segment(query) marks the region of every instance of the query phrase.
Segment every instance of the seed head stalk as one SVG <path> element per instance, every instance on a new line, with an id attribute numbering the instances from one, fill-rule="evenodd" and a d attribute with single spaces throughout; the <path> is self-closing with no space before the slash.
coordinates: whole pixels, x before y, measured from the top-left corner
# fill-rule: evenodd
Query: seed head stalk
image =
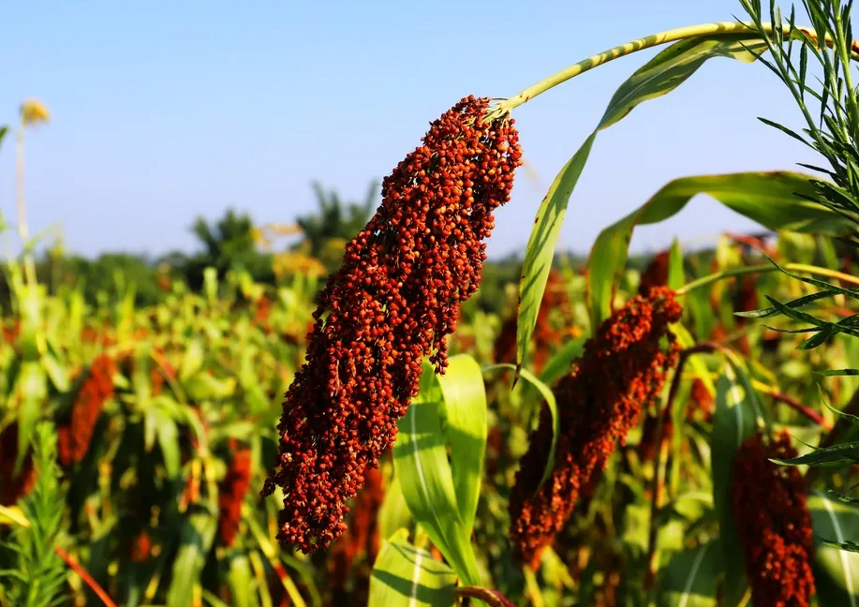
<path id="1" fill-rule="evenodd" d="M 487 114 L 488 119 L 494 119 L 510 113 L 514 109 L 552 88 L 585 72 L 619 58 L 637 52 L 669 43 L 697 37 L 721 35 L 728 36 L 757 31 L 754 22 L 728 21 L 693 25 L 669 30 L 634 40 L 599 53 L 572 65 L 525 89 L 515 96 L 504 99 L 492 107 Z M 796 25 L 792 33 L 789 25 L 782 25 L 783 34 L 799 37 L 798 31 L 813 40 L 818 39 L 813 29 Z M 854 60 L 859 58 L 859 44 L 854 43 L 852 54 Z M 774 30 L 771 23 L 763 23 L 762 27 L 765 32 L 770 33 Z M 825 43 L 830 47 L 834 42 L 827 36 Z"/>
<path id="2" fill-rule="evenodd" d="M 779 267 L 772 264 L 762 264 L 730 269 L 708 275 L 690 282 L 675 291 L 678 296 L 687 295 L 690 291 L 707 286 L 717 281 L 747 274 L 778 271 Z M 851 284 L 859 286 L 859 278 L 834 270 L 806 264 L 794 263 L 781 264 L 782 269 L 789 271 L 798 272 L 839 280 Z"/>

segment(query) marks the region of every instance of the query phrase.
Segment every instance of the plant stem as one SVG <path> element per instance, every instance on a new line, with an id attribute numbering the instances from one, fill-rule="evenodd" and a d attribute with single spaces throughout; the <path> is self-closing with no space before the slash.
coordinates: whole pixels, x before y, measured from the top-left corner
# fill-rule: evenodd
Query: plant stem
<path id="1" fill-rule="evenodd" d="M 525 89 L 517 95 L 503 100 L 490 111 L 491 117 L 503 115 L 548 90 L 570 79 L 594 68 L 624 56 L 671 42 L 702 36 L 752 34 L 756 31 L 754 22 L 731 21 L 700 24 L 678 28 L 658 33 L 625 43 L 578 62 Z M 816 40 L 814 29 L 796 26 L 796 29 L 803 32 L 812 39 Z M 764 23 L 763 27 L 766 32 L 772 32 L 772 24 Z M 790 26 L 782 26 L 786 34 L 790 34 Z M 854 43 L 854 53 L 859 47 Z M 827 46 L 833 42 L 827 38 Z"/>
<path id="2" fill-rule="evenodd" d="M 75 561 L 65 550 L 57 546 L 55 549 L 56 554 L 73 570 L 78 574 L 103 603 L 105 607 L 116 607 L 116 605 L 108 595 L 80 564 Z"/>
<path id="3" fill-rule="evenodd" d="M 31 289 L 36 287 L 36 271 L 32 252 L 28 250 L 29 232 L 26 214 L 26 208 L 24 192 L 24 135 L 25 125 L 23 121 L 17 134 L 16 143 L 16 197 L 19 235 L 24 252 L 24 264 L 26 280 Z"/>
<path id="4" fill-rule="evenodd" d="M 772 388 L 756 380 L 752 380 L 753 386 L 758 390 L 770 396 L 775 400 L 788 406 L 823 428 L 829 432 L 832 428 L 827 423 L 821 414 L 795 399 Z"/>
<path id="5" fill-rule="evenodd" d="M 513 603 L 504 597 L 499 591 L 478 587 L 460 587 L 455 590 L 455 594 L 459 597 L 466 598 L 473 598 L 481 601 L 491 607 L 516 607 Z"/>
<path id="6" fill-rule="evenodd" d="M 666 418 L 670 421 L 672 416 L 674 402 L 680 386 L 683 368 L 690 357 L 695 354 L 702 353 L 711 353 L 721 349 L 720 345 L 709 342 L 704 342 L 681 351 L 679 356 L 676 370 L 669 391 L 664 410 L 658 414 L 658 420 L 656 432 L 656 442 L 657 448 L 654 469 L 653 485 L 651 489 L 651 504 L 649 522 L 647 560 L 648 568 L 645 573 L 644 588 L 649 593 L 654 587 L 656 574 L 658 567 L 657 537 L 658 533 L 657 515 L 664 491 L 664 483 L 668 448 L 667 441 L 663 440 L 664 429 L 663 422 Z"/>
<path id="7" fill-rule="evenodd" d="M 780 269 L 771 263 L 726 270 L 705 276 L 688 283 L 677 290 L 677 295 L 684 295 L 695 289 L 703 287 L 720 280 L 748 274 L 778 271 Z M 859 278 L 834 270 L 811 265 L 795 263 L 781 264 L 782 269 L 798 272 L 803 272 L 813 275 L 836 279 L 859 286 Z"/>

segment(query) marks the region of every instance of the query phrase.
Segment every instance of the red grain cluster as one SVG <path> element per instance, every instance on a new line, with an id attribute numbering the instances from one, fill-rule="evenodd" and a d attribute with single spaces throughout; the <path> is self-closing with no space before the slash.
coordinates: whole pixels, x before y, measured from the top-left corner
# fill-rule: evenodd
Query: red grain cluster
<path id="1" fill-rule="evenodd" d="M 227 546 L 231 546 L 237 534 L 241 517 L 241 507 L 248 492 L 252 475 L 252 453 L 247 447 L 241 447 L 235 439 L 230 439 L 229 444 L 231 456 L 226 475 L 220 486 L 218 495 L 219 507 L 219 519 L 218 524 L 221 541 Z"/>
<path id="2" fill-rule="evenodd" d="M 422 145 L 409 154 L 383 182 L 381 206 L 365 228 L 347 246 L 342 267 L 331 276 L 320 295 L 305 360 L 287 393 L 279 428 L 279 459 L 262 492 L 269 495 L 278 484 L 285 489 L 284 506 L 279 517 L 279 541 L 284 545 L 296 545 L 305 553 L 327 545 L 344 531 L 346 503 L 363 485 L 367 469 L 378 466 L 378 457 L 394 443 L 397 425 L 418 389 L 423 357 L 428 355 L 439 373 L 447 366 L 446 337 L 455 329 L 459 305 L 476 292 L 486 255 L 484 242 L 494 227 L 493 210 L 509 200 L 514 170 L 521 162 L 518 135 L 510 118 L 484 121 L 489 99 L 465 98 L 430 125 Z"/>
<path id="3" fill-rule="evenodd" d="M 533 370 L 538 373 L 542 370 L 550 354 L 552 347 L 556 347 L 561 341 L 563 333 L 555 328 L 550 321 L 550 316 L 553 309 L 559 309 L 569 316 L 569 301 L 564 280 L 561 274 L 553 269 L 550 273 L 538 313 L 532 340 L 534 344 L 533 363 Z M 510 362 L 515 363 L 517 350 L 517 327 L 518 315 L 514 313 L 506 319 L 495 342 L 494 351 L 494 358 L 496 362 Z"/>
<path id="4" fill-rule="evenodd" d="M 58 454 L 60 463 L 65 466 L 81 462 L 88 452 L 95 427 L 105 402 L 112 397 L 114 391 L 113 378 L 115 368 L 113 360 L 105 355 L 100 355 L 93 362 L 79 389 L 71 411 L 70 424 L 58 426 Z"/>
<path id="5" fill-rule="evenodd" d="M 529 450 L 522 460 L 510 501 L 511 537 L 519 558 L 537 567 L 541 550 L 552 542 L 571 514 L 581 488 L 602 471 L 617 442 L 624 443 L 629 429 L 637 422 L 641 409 L 653 403 L 661 392 L 667 372 L 676 364 L 678 348 L 667 326 L 679 320 L 682 310 L 672 291 L 665 288 L 657 288 L 631 300 L 601 324 L 595 337 L 588 340 L 582 358 L 576 362 L 570 374 L 561 379 L 554 389 L 560 417 L 560 427 L 554 469 L 545 483 L 538 488 L 551 440 L 551 415 L 545 406 L 542 411 L 538 428 L 531 436 Z"/>
<path id="6" fill-rule="evenodd" d="M 769 457 L 783 459 L 798 456 L 786 432 L 781 432 L 769 444 L 761 434 L 753 435 L 742 445 L 734 464 L 731 494 L 734 515 L 745 554 L 746 571 L 752 591 L 752 601 L 756 607 L 808 607 L 815 592 L 812 570 L 813 548 L 811 520 L 807 505 L 805 482 L 796 467 L 779 466 L 769 461 Z"/>

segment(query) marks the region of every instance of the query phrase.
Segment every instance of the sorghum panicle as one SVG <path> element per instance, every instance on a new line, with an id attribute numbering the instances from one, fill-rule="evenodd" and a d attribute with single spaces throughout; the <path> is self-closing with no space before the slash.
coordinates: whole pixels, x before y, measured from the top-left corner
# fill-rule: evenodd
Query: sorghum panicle
<path id="1" fill-rule="evenodd" d="M 796 467 L 779 466 L 769 461 L 769 457 L 781 459 L 796 457 L 799 453 L 791 446 L 788 432 L 779 432 L 770 443 L 762 434 L 755 434 L 744 442 L 734 463 L 731 496 L 734 515 L 745 555 L 746 568 L 755 607 L 808 607 L 815 592 L 812 570 L 813 548 L 811 518 L 808 510 L 805 483 Z"/>
<path id="2" fill-rule="evenodd" d="M 546 406 L 542 409 L 539 426 L 531 436 L 529 450 L 522 459 L 510 501 L 511 538 L 520 558 L 536 568 L 542 549 L 552 542 L 571 514 L 581 487 L 602 471 L 617 442 L 624 443 L 629 429 L 637 422 L 641 409 L 653 403 L 661 392 L 667 372 L 676 364 L 678 348 L 668 327 L 680 319 L 682 309 L 668 288 L 654 288 L 644 296 L 635 297 L 601 324 L 595 336 L 587 341 L 582 358 L 575 363 L 570 374 L 560 380 L 554 390 L 560 418 L 560 427 L 554 469 L 545 483 L 537 490 L 547 458 L 551 437 L 551 417 Z"/>
<path id="3" fill-rule="evenodd" d="M 252 474 L 252 453 L 247 447 L 240 447 L 236 439 L 230 439 L 229 444 L 231 455 L 227 472 L 218 493 L 219 509 L 219 519 L 218 524 L 221 541 L 227 546 L 231 546 L 236 536 L 241 518 L 241 508 L 248 491 Z"/>
<path id="4" fill-rule="evenodd" d="M 115 370 L 114 361 L 106 355 L 100 355 L 93 361 L 88 372 L 80 387 L 71 411 L 70 424 L 58 427 L 58 454 L 61 464 L 65 466 L 81 462 L 88 452 L 95 427 L 105 402 L 112 397 L 114 392 L 113 377 Z"/>
<path id="5" fill-rule="evenodd" d="M 298 546 L 304 553 L 326 546 L 343 532 L 346 501 L 362 487 L 367 469 L 378 466 L 378 457 L 394 443 L 397 425 L 419 387 L 422 359 L 427 354 L 439 373 L 447 366 L 446 337 L 455 329 L 459 304 L 476 292 L 486 255 L 484 242 L 494 227 L 493 209 L 509 200 L 514 170 L 521 163 L 518 136 L 511 119 L 502 118 L 488 124 L 484 119 L 489 99 L 465 98 L 430 125 L 422 145 L 409 154 L 383 182 L 381 206 L 365 228 L 347 246 L 342 267 L 331 276 L 319 297 L 305 362 L 287 392 L 280 424 L 279 459 L 262 492 L 269 495 L 279 485 L 285 489 L 284 506 L 279 518 L 279 542 Z"/>

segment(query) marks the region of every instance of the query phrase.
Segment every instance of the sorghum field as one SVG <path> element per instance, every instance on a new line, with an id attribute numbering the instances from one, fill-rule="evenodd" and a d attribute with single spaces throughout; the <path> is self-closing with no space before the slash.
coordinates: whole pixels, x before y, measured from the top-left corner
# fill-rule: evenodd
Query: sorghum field
<path id="1" fill-rule="evenodd" d="M 51 246 L 36 255 L 22 192 L 13 214 L 0 217 L 7 243 L 19 238 L 23 252 L 6 255 L 0 301 L 0 606 L 408 607 L 427 606 L 843 607 L 859 605 L 859 369 L 859 96 L 849 2 L 808 0 L 785 16 L 756 0 L 740 0 L 744 20 L 691 26 L 642 38 L 586 59 L 508 98 L 464 97 L 442 113 L 389 174 L 364 204 L 345 203 L 318 187 L 319 210 L 291 225 L 257 225 L 233 211 L 212 225 L 201 219 L 193 228 L 205 252 L 152 266 L 122 255 L 84 261 Z M 797 172 L 753 172 L 677 177 L 626 217 L 610 217 L 584 260 L 556 251 L 560 227 L 596 137 L 644 103 L 673 92 L 710 58 L 733 59 L 780 81 L 804 128 L 794 131 L 763 118 L 761 125 L 805 142 L 821 159 Z M 523 162 L 514 110 L 591 68 L 663 44 L 665 48 L 619 87 L 594 131 L 556 177 L 538 210 L 527 249 L 519 260 L 486 260 L 496 208 L 515 200 L 517 172 Z M 711 249 L 683 250 L 681 238 L 658 254 L 632 258 L 627 248 L 635 226 L 660 222 L 682 211 L 700 193 L 759 223 L 755 234 L 725 233 Z M 22 182 L 25 136 L 51 117 L 43 103 L 29 100 L 4 134 L 0 153 L 17 155 Z M 272 241 L 288 234 L 296 245 L 277 253 Z"/>

